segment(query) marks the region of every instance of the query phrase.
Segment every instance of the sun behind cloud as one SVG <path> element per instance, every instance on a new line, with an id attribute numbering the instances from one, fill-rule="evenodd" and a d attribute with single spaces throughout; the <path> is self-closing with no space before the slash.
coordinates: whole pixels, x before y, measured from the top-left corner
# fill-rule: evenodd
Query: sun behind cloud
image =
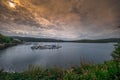
<path id="1" fill-rule="evenodd" d="M 11 8 L 15 8 L 16 6 L 16 4 L 14 2 L 10 1 L 8 3 Z"/>

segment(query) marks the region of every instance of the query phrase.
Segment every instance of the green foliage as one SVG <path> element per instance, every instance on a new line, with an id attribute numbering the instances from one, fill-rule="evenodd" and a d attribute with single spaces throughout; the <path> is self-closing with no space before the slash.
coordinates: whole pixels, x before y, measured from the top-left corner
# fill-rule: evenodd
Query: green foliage
<path id="1" fill-rule="evenodd" d="M 80 75 L 79 74 L 75 74 L 75 73 L 68 70 L 63 77 L 63 80 L 79 80 L 80 79 Z"/>
<path id="2" fill-rule="evenodd" d="M 81 77 L 82 80 L 119 80 L 120 78 L 118 75 L 119 74 L 120 75 L 119 71 L 119 67 L 118 69 L 117 66 L 115 62 L 113 61 L 111 61 L 104 64 L 100 65 L 96 65 L 90 66 L 89 64 L 89 67 L 85 69 L 84 69 L 83 73 L 84 72 Z"/>
<path id="3" fill-rule="evenodd" d="M 103 64 L 97 65 L 89 65 L 84 68 L 82 67 L 77 67 L 66 70 L 64 70 L 60 68 L 46 69 L 42 69 L 38 67 L 32 67 L 28 69 L 28 70 L 21 73 L 10 73 L 2 72 L 2 69 L 0 72 L 0 80 L 120 80 L 120 71 L 115 62 L 114 61 L 110 61 Z"/>
<path id="4" fill-rule="evenodd" d="M 119 43 L 115 45 L 116 47 L 115 46 L 115 50 L 112 54 L 112 58 L 113 56 L 114 61 L 119 62 L 120 62 L 120 43 Z"/>
<path id="5" fill-rule="evenodd" d="M 13 41 L 13 39 L 11 38 L 6 37 L 0 34 L 0 43 L 9 43 Z"/>

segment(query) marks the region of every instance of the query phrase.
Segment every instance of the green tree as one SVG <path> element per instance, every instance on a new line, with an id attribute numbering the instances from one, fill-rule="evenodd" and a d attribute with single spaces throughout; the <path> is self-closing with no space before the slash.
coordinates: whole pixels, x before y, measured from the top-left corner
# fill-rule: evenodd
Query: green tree
<path id="1" fill-rule="evenodd" d="M 1 34 L 0 35 L 0 43 L 9 43 L 13 41 L 13 39 L 8 37 L 6 37 Z"/>
<path id="2" fill-rule="evenodd" d="M 113 51 L 112 56 L 114 61 L 118 62 L 119 64 L 120 60 L 120 43 L 119 43 L 115 45 L 115 51 Z"/>

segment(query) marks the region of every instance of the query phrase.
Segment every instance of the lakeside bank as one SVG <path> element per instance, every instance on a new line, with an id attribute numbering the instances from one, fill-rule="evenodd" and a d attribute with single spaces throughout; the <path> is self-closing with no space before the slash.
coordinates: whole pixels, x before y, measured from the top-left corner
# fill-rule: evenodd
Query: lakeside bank
<path id="1" fill-rule="evenodd" d="M 9 37 L 3 36 L 5 35 L 0 34 L 0 50 L 5 49 L 9 47 L 10 47 L 23 43 L 22 41 L 18 39 L 14 39 Z"/>
<path id="2" fill-rule="evenodd" d="M 18 45 L 18 44 L 22 44 L 22 42 L 18 42 L 20 43 L 0 43 L 0 50 L 6 49 L 6 48 Z"/>

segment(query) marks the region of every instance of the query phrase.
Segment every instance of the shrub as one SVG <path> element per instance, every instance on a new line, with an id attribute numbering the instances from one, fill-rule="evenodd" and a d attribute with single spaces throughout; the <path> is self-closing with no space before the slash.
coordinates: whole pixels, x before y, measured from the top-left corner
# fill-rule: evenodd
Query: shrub
<path id="1" fill-rule="evenodd" d="M 112 56 L 114 60 L 114 61 L 119 62 L 120 62 L 120 43 L 119 43 L 115 45 L 115 51 L 113 51 Z"/>

